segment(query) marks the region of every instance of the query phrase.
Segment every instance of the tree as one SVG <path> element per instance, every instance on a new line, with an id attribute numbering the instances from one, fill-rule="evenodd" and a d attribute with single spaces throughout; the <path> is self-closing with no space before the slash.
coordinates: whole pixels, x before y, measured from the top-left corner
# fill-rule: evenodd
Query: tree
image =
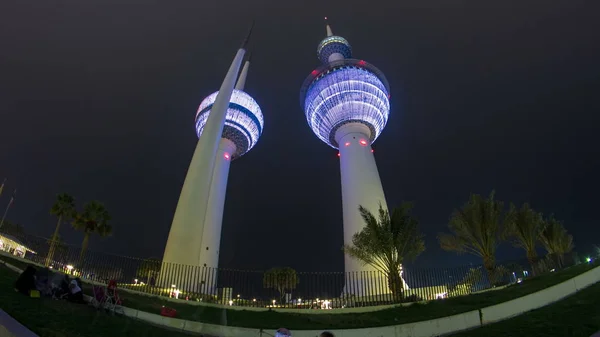
<path id="1" fill-rule="evenodd" d="M 529 204 L 524 203 L 520 209 L 517 209 L 512 203 L 504 222 L 505 227 L 503 235 L 503 238 L 508 239 L 512 239 L 512 243 L 515 247 L 519 247 L 525 250 L 528 261 L 532 268 L 534 275 L 538 273 L 537 268 L 537 258 L 536 245 L 538 241 L 540 230 L 544 227 L 542 215 L 530 208 Z"/>
<path id="2" fill-rule="evenodd" d="M 144 282 L 149 283 L 153 276 L 155 277 L 159 274 L 161 267 L 161 261 L 153 259 L 147 259 L 142 261 L 136 273 L 137 278 L 147 281 Z"/>
<path id="3" fill-rule="evenodd" d="M 494 273 L 496 265 L 495 254 L 500 238 L 499 234 L 502 224 L 503 202 L 495 200 L 495 193 L 493 190 L 487 199 L 477 194 L 472 194 L 469 201 L 460 209 L 454 211 L 452 215 L 448 226 L 452 234 L 439 233 L 438 238 L 439 242 L 442 249 L 459 253 L 469 253 L 481 257 L 483 261 L 483 265 L 487 272 L 490 283 L 495 284 Z"/>
<path id="4" fill-rule="evenodd" d="M 265 272 L 263 278 L 263 284 L 264 288 L 277 290 L 282 299 L 287 289 L 288 290 L 294 290 L 299 282 L 297 274 L 295 270 L 291 268 L 287 267 L 281 268 L 273 268 Z"/>
<path id="5" fill-rule="evenodd" d="M 572 251 L 573 247 L 573 238 L 566 230 L 560 221 L 556 220 L 552 215 L 544 221 L 543 229 L 539 233 L 539 238 L 542 244 L 545 248 L 548 254 L 556 264 L 557 268 L 562 268 L 564 264 L 564 255 Z"/>
<path id="6" fill-rule="evenodd" d="M 388 287 L 395 297 L 401 297 L 404 287 L 404 282 L 401 275 L 402 265 L 405 261 L 414 259 L 425 250 L 423 236 L 418 229 L 418 221 L 411 216 L 412 204 L 404 202 L 400 207 L 394 208 L 391 214 L 380 205 L 377 218 L 363 206 L 359 206 L 359 211 L 365 223 L 365 227 L 353 236 L 351 245 L 346 245 L 344 249 L 345 253 L 354 258 L 374 267 L 385 274 L 388 280 Z"/>
<path id="7" fill-rule="evenodd" d="M 46 266 L 50 265 L 56 250 L 57 241 L 59 237 L 59 230 L 60 226 L 63 221 L 68 221 L 74 216 L 75 212 L 75 205 L 74 198 L 70 195 L 66 193 L 62 193 L 58 195 L 56 200 L 50 211 L 50 213 L 58 217 L 58 221 L 53 235 L 50 241 L 50 246 L 46 260 Z"/>
<path id="8" fill-rule="evenodd" d="M 112 228 L 108 223 L 111 219 L 111 218 L 104 205 L 97 201 L 91 201 L 84 206 L 83 212 L 76 214 L 71 225 L 77 230 L 83 231 L 84 237 L 82 242 L 79 260 L 80 265 L 83 261 L 83 257 L 89 243 L 89 238 L 91 234 L 97 234 L 103 237 L 111 234 Z"/>

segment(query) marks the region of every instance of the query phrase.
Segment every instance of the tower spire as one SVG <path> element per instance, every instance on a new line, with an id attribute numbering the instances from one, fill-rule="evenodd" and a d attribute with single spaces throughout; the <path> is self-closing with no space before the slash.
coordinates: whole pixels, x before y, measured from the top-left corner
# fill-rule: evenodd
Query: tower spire
<path id="1" fill-rule="evenodd" d="M 255 21 L 253 20 L 251 24 L 250 28 L 246 37 L 243 42 L 241 47 L 239 48 L 244 50 L 246 49 L 252 33 L 254 27 Z"/>
<path id="2" fill-rule="evenodd" d="M 323 18 L 325 19 L 326 27 L 327 37 L 333 36 L 332 30 L 328 22 L 328 21 L 327 17 Z"/>
<path id="3" fill-rule="evenodd" d="M 250 64 L 250 62 L 251 54 L 250 53 L 246 61 L 238 78 L 235 88 L 237 90 L 243 91 L 244 89 L 247 76 Z"/>

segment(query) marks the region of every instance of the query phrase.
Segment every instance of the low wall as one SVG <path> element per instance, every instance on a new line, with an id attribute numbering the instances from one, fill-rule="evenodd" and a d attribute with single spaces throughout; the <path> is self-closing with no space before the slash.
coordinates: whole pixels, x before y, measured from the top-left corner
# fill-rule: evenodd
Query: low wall
<path id="1" fill-rule="evenodd" d="M 480 309 L 482 316 L 482 324 L 487 324 L 492 323 L 513 317 L 532 310 L 551 304 L 575 293 L 582 289 L 600 281 L 600 267 L 597 267 L 587 272 L 579 275 L 571 279 L 558 284 L 535 293 L 530 294 L 519 298 L 495 305 Z"/>

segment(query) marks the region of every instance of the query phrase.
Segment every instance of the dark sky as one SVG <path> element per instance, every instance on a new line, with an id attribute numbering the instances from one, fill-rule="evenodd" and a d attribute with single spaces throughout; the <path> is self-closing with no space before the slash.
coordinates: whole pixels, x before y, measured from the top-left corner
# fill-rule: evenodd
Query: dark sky
<path id="1" fill-rule="evenodd" d="M 193 125 L 194 112 L 203 98 L 217 89 L 252 19 L 257 19 L 252 45 L 254 55 L 246 89 L 260 104 L 266 117 L 264 134 L 254 149 L 231 165 L 223 227 L 221 266 L 257 270 L 285 264 L 303 271 L 343 270 L 340 171 L 336 152 L 317 139 L 307 125 L 297 97 L 303 80 L 317 66 L 316 47 L 325 34 L 322 16 L 329 16 L 334 32 L 350 40 L 356 57 L 374 64 L 385 73 L 391 86 L 392 110 L 387 128 L 375 144 L 375 154 L 389 206 L 413 200 L 426 237 L 427 250 L 416 262 L 428 267 L 477 261 L 441 251 L 434 236 L 445 228 L 451 211 L 464 203 L 471 192 L 487 194 L 495 188 L 499 199 L 520 203 L 527 201 L 543 213 L 554 213 L 570 230 L 580 251 L 587 251 L 600 240 L 597 213 L 599 179 L 600 39 L 599 5 L 594 1 L 451 1 L 443 0 L 361 1 L 199 0 L 37 1 L 3 0 L 0 10 L 0 177 L 9 177 L 8 188 L 18 187 L 18 199 L 8 218 L 23 224 L 30 233 L 49 237 L 57 220 L 48 213 L 57 192 L 71 192 L 80 204 L 95 199 L 105 203 L 113 218 L 114 236 L 92 241 L 92 249 L 133 256 L 161 257 L 181 186 L 197 140 Z M 63 236 L 70 243 L 79 243 L 82 235 L 65 226 Z M 523 255 L 505 243 L 499 254 L 501 259 Z M 0 205 L 7 204 L 10 192 L 5 190 Z"/>

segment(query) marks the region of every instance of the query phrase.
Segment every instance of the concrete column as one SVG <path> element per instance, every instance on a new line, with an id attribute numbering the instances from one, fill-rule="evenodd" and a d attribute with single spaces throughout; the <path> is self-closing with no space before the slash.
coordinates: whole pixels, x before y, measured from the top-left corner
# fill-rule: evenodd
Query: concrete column
<path id="1" fill-rule="evenodd" d="M 359 206 L 365 207 L 377 217 L 380 204 L 387 211 L 387 204 L 370 143 L 370 129 L 362 123 L 349 123 L 339 128 L 336 133 L 335 138 L 339 145 L 342 192 L 344 240 L 344 245 L 351 245 L 353 235 L 363 229 L 365 225 L 359 211 Z M 377 280 L 375 268 L 345 254 L 345 273 L 352 273 L 346 283 L 345 292 L 363 295 L 369 295 L 387 293 L 387 280 Z"/>

